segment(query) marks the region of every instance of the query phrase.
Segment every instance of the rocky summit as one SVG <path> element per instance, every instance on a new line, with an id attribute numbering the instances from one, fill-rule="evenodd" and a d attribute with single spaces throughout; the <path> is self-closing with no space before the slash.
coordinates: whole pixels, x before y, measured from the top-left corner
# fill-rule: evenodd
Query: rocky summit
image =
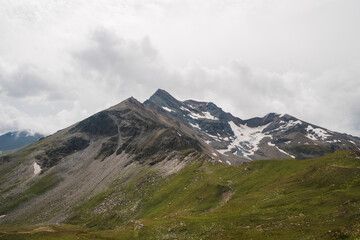
<path id="1" fill-rule="evenodd" d="M 0 239 L 292 239 L 358 237 L 360 198 L 359 180 L 360 168 L 360 138 L 331 131 L 285 114 L 270 113 L 265 116 L 244 120 L 227 113 L 211 102 L 179 101 L 163 90 L 159 90 L 143 103 L 131 98 L 44 138 L 23 149 L 0 158 Z"/>

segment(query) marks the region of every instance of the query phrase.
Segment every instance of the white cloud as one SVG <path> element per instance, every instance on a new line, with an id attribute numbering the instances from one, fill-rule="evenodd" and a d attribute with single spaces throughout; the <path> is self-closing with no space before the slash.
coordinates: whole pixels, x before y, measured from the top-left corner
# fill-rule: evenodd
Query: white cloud
<path id="1" fill-rule="evenodd" d="M 335 130 L 360 135 L 360 112 L 357 102 L 360 95 L 359 84 L 360 47 L 358 2 L 350 0 L 340 1 L 283 1 L 238 1 L 232 0 L 194 1 L 164 0 L 141 1 L 114 1 L 110 0 L 84 1 L 77 0 L 71 1 L 39 0 L 35 1 L 5 0 L 0 3 L 0 132 L 15 129 L 29 128 L 48 133 L 58 130 L 131 96 L 143 101 L 159 88 L 165 89 L 181 100 L 190 99 L 210 101 L 242 118 L 262 116 L 270 112 L 288 113 L 307 121 Z"/>
<path id="2" fill-rule="evenodd" d="M 2 74 L 0 77 L 0 82 L 1 88 L 0 92 L 9 96 L 17 98 L 18 97 L 39 96 L 43 92 L 49 93 L 51 89 L 48 82 L 41 78 L 39 73 L 38 73 L 36 68 L 32 66 L 19 66 L 15 71 L 8 73 L 2 70 Z"/>

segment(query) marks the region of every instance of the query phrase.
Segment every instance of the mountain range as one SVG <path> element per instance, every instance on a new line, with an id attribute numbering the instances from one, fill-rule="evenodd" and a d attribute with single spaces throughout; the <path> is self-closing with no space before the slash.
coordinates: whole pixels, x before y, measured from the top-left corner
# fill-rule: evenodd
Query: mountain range
<path id="1" fill-rule="evenodd" d="M 159 90 L 142 104 L 133 97 L 42 139 L 23 149 L 0 158 L 0 239 L 64 239 L 242 239 L 272 239 L 329 238 L 356 233 L 360 219 L 359 158 L 360 138 L 331 131 L 298 119 L 290 115 L 270 113 L 263 117 L 243 120 L 225 112 L 212 102 L 179 101 L 163 90 Z"/>
<path id="2" fill-rule="evenodd" d="M 22 131 L 16 131 L 8 132 L 2 135 L 0 135 L 0 151 L 4 153 L 14 151 L 20 149 L 29 145 L 37 141 L 41 138 L 45 136 L 44 135 L 30 131 L 24 130 Z"/>
<path id="3" fill-rule="evenodd" d="M 144 104 L 179 123 L 179 129 L 185 129 L 190 128 L 198 140 L 209 149 L 211 156 L 221 162 L 229 162 L 229 164 L 238 164 L 242 162 L 260 159 L 308 158 L 321 156 L 339 150 L 360 148 L 360 138 L 331 131 L 327 129 L 305 122 L 287 114 L 282 114 L 270 113 L 261 118 L 257 117 L 245 120 L 235 117 L 231 114 L 224 111 L 211 102 L 201 102 L 190 100 L 182 102 L 177 100 L 164 90 L 159 90 L 144 103 Z"/>

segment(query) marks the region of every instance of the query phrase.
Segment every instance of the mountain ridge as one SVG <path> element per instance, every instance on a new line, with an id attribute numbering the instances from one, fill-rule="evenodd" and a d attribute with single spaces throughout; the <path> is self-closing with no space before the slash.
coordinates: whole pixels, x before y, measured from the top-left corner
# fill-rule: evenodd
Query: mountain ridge
<path id="1" fill-rule="evenodd" d="M 1 227 L 55 224 L 63 223 L 99 229 L 132 228 L 131 233 L 141 232 L 143 222 L 148 225 L 150 220 L 159 225 L 163 221 L 171 225 L 160 234 L 166 239 L 165 234 L 179 215 L 182 221 L 189 224 L 199 221 L 209 227 L 200 231 L 204 235 L 213 228 L 219 238 L 228 239 L 217 224 L 213 223 L 212 216 L 223 218 L 229 231 L 242 232 L 240 222 L 230 224 L 234 210 L 241 221 L 248 221 L 242 217 L 243 212 L 252 217 L 252 203 L 265 202 L 256 212 L 259 224 L 265 222 L 258 217 L 275 202 L 280 192 L 271 185 L 275 183 L 280 189 L 295 188 L 293 192 L 280 191 L 285 205 L 298 216 L 301 212 L 290 209 L 298 194 L 307 203 L 306 214 L 311 215 L 312 199 L 318 199 L 316 184 L 321 186 L 322 194 L 330 194 L 339 204 L 348 200 L 343 197 L 338 197 L 336 190 L 346 191 L 353 202 L 349 211 L 355 209 L 358 203 L 356 192 L 359 163 L 358 140 L 349 136 L 340 134 L 309 124 L 289 115 L 268 114 L 262 118 L 243 120 L 223 111 L 213 103 L 190 100 L 178 101 L 162 89 L 142 104 L 132 97 L 40 140 L 25 148 L 0 158 L 0 239 L 2 235 Z M 297 161 L 289 155 L 301 159 L 329 154 L 321 159 Z M 338 210 L 327 201 L 331 214 L 336 214 Z M 196 239 L 200 237 L 193 228 L 190 232 Z M 270 217 L 282 207 L 271 209 Z M 230 230 L 230 225 L 235 224 L 238 230 Z M 312 196 L 302 196 L 310 191 Z M 206 215 L 206 222 L 199 220 Z M 276 218 L 277 224 L 284 220 Z M 352 151 L 337 151 L 346 148 Z M 247 197 L 255 202 L 246 202 Z M 270 228 L 271 223 L 266 220 L 266 224 Z M 277 157 L 284 160 L 270 160 Z M 220 212 L 226 209 L 226 216 Z M 293 194 L 289 199 L 286 194 Z M 269 202 L 263 199 L 274 199 Z M 247 209 L 241 208 L 244 203 Z M 342 141 L 348 141 L 346 146 Z"/>
<path id="2" fill-rule="evenodd" d="M 223 162 L 228 161 L 232 164 L 238 164 L 244 161 L 259 159 L 284 158 L 294 157 L 303 158 L 319 157 L 325 154 L 344 149 L 359 149 L 360 145 L 360 139 L 350 135 L 334 132 L 310 123 L 300 120 L 293 116 L 286 114 L 269 113 L 262 117 L 256 117 L 244 120 L 234 116 L 230 113 L 226 113 L 212 102 L 200 102 L 192 100 L 179 101 L 174 98 L 164 90 L 160 89 L 143 103 L 149 106 L 161 113 L 173 118 L 193 128 L 199 138 L 212 147 L 213 157 L 218 157 L 219 153 L 223 156 L 217 159 Z"/>

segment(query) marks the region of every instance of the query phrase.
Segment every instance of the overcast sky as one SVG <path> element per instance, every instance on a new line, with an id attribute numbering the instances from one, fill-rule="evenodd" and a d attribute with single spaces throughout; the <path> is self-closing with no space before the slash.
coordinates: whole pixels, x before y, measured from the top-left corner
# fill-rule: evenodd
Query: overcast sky
<path id="1" fill-rule="evenodd" d="M 146 0 L 0 0 L 0 134 L 10 130 L 29 129 L 48 134 L 70 125 L 131 96 L 143 101 L 150 97 L 158 88 L 163 88 L 179 100 L 189 99 L 211 101 L 232 114 L 243 119 L 264 115 L 270 112 L 287 113 L 304 120 L 332 130 L 360 136 L 360 1 L 354 0 Z"/>

